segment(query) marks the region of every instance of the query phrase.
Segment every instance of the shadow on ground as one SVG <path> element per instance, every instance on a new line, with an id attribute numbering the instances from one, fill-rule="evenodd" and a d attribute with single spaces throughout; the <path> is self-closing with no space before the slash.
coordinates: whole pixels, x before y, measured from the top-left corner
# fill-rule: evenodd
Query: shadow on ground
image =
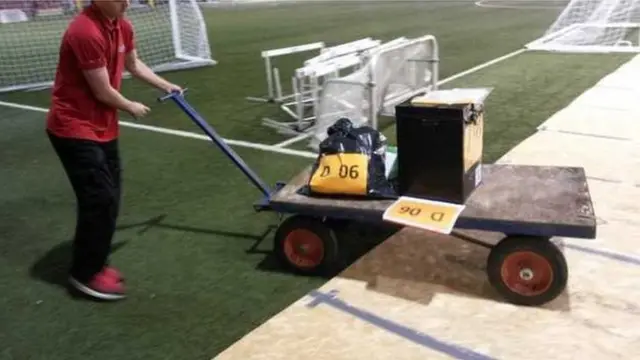
<path id="1" fill-rule="evenodd" d="M 345 223 L 344 225 L 334 229 L 338 238 L 340 257 L 339 262 L 341 263 L 322 277 L 328 279 L 336 276 L 373 249 L 399 230 L 395 226 L 391 226 L 351 223 Z M 257 250 L 264 239 L 256 242 L 252 248 L 247 251 L 252 254 L 261 253 L 266 255 L 262 262 L 258 264 L 257 268 L 262 271 L 272 272 L 291 273 L 277 258 L 273 251 Z M 273 245 L 269 243 L 269 249 L 272 249 Z M 274 225 L 271 230 L 275 231 L 276 227 Z M 271 242 L 273 234 L 268 238 Z"/>
<path id="2" fill-rule="evenodd" d="M 30 275 L 34 278 L 49 284 L 65 287 L 67 286 L 68 274 L 68 270 L 71 263 L 72 255 L 72 241 L 68 241 L 57 245 L 49 251 L 32 265 L 30 269 Z M 125 242 L 118 242 L 113 244 L 112 249 L 112 253 L 117 251 L 127 244 Z"/>
<path id="3" fill-rule="evenodd" d="M 485 266 L 489 247 L 500 239 L 490 239 L 472 232 L 456 232 L 450 236 L 432 234 L 428 236 L 413 229 L 398 232 L 399 228 L 391 226 L 376 226 L 353 223 L 347 223 L 336 229 L 341 254 L 340 265 L 322 277 L 328 279 L 337 276 L 366 282 L 368 290 L 379 292 L 417 302 L 427 304 L 440 292 L 504 302 L 488 284 Z M 138 235 L 157 228 L 251 240 L 251 245 L 244 251 L 248 255 L 265 255 L 256 268 L 260 271 L 284 273 L 294 276 L 277 258 L 273 250 L 272 240 L 277 224 L 266 227 L 263 233 L 257 235 L 238 232 L 201 228 L 172 224 L 166 221 L 167 215 L 163 214 L 142 222 L 120 225 L 117 231 L 136 230 Z M 52 248 L 31 267 L 30 273 L 32 277 L 49 284 L 66 287 L 69 266 L 72 252 L 72 241 L 67 241 Z M 545 307 L 550 310 L 567 311 L 570 307 L 567 292 Z M 126 245 L 126 241 L 113 243 L 112 254 Z M 370 252 L 371 256 L 363 257 Z"/>
<path id="4" fill-rule="evenodd" d="M 31 266 L 30 271 L 30 276 L 46 283 L 58 286 L 67 287 L 68 271 L 72 258 L 72 240 L 58 244 L 48 251 Z M 268 227 L 263 234 L 257 235 L 238 232 L 200 228 L 173 224 L 165 222 L 167 215 L 163 214 L 144 221 L 136 223 L 124 224 L 117 227 L 117 231 L 137 229 L 137 234 L 141 235 L 152 229 L 156 229 L 160 228 L 178 231 L 189 232 L 235 238 L 241 238 L 255 241 L 247 252 L 249 254 L 262 252 L 266 254 L 268 252 L 256 250 L 257 246 L 260 245 L 273 229 L 272 227 Z M 113 242 L 111 253 L 115 253 L 127 244 L 127 241 Z"/>
<path id="5" fill-rule="evenodd" d="M 475 231 L 455 231 L 449 236 L 426 232 L 416 229 L 408 229 L 400 230 L 395 227 L 373 227 L 369 225 L 352 224 L 337 231 L 340 249 L 344 256 L 340 259 L 343 263 L 323 278 L 328 279 L 338 277 L 364 282 L 368 290 L 427 305 L 438 293 L 488 300 L 506 304 L 506 300 L 499 295 L 488 282 L 486 264 L 490 248 L 502 239 L 505 235 Z M 257 267 L 263 271 L 288 272 L 271 251 Z M 553 311 L 570 311 L 569 293 L 565 291 L 553 301 L 541 307 Z"/>
<path id="6" fill-rule="evenodd" d="M 491 247 L 504 238 L 504 234 L 475 231 L 455 231 L 450 235 L 437 234 L 411 228 L 405 228 L 376 248 L 369 256 L 359 259 L 339 276 L 343 278 L 364 282 L 368 290 L 427 305 L 439 294 L 444 294 L 475 299 L 482 299 L 502 303 L 507 303 L 489 283 L 487 273 L 487 260 Z M 571 309 L 568 291 L 564 292 L 554 300 L 542 306 L 548 310 L 565 312 Z"/>

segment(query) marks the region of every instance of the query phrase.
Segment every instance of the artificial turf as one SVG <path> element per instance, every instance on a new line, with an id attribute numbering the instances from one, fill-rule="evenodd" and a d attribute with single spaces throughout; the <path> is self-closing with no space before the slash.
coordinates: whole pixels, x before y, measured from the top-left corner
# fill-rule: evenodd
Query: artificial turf
<path id="1" fill-rule="evenodd" d="M 269 214 L 255 214 L 251 206 L 261 195 L 227 159 L 207 142 L 123 128 L 122 148 L 125 165 L 125 194 L 113 262 L 124 271 L 131 289 L 130 299 L 120 304 L 98 304 L 70 299 L 59 285 L 64 282 L 75 209 L 71 190 L 43 132 L 44 114 L 0 107 L 0 144 L 3 148 L 0 195 L 0 287 L 3 291 L 0 319 L 0 359 L 121 359 L 210 358 L 324 280 L 282 274 L 268 255 L 272 234 L 265 235 L 278 218 Z M 441 78 L 446 77 L 516 49 L 542 33 L 557 14 L 558 10 L 513 10 L 478 8 L 465 1 L 412 3 L 320 3 L 244 8 L 204 10 L 214 57 L 219 63 L 215 67 L 165 74 L 171 80 L 189 87 L 188 99 L 225 138 L 276 144 L 285 138 L 260 125 L 260 117 L 281 115 L 269 105 L 248 103 L 243 97 L 266 93 L 260 50 L 317 41 L 333 44 L 369 36 L 388 40 L 398 36 L 437 35 L 441 52 Z M 487 103 L 485 158 L 489 163 L 534 131 L 535 127 L 629 57 L 625 55 L 574 55 L 524 54 L 446 85 L 450 86 L 490 86 L 495 88 Z M 237 150 L 268 183 L 289 178 L 310 162 L 306 159 L 245 149 Z M 153 105 L 157 93 L 134 81 L 125 82 L 125 95 L 153 104 L 152 114 L 141 123 L 198 132 L 196 127 L 172 104 Z M 2 94 L 0 100 L 47 107 L 49 91 Z M 299 64 L 299 59 L 280 65 L 283 73 Z M 393 126 L 383 129 L 393 143 Z M 372 240 L 364 237 L 353 241 L 368 243 Z"/>

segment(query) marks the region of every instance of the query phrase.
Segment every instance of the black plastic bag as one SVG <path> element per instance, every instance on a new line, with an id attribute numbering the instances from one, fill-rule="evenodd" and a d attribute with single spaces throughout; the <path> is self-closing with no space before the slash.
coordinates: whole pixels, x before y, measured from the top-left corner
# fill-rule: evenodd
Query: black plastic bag
<path id="1" fill-rule="evenodd" d="M 328 137 L 319 144 L 319 155 L 312 168 L 307 185 L 302 189 L 302 193 L 308 195 L 325 195 L 379 197 L 387 198 L 397 196 L 385 175 L 385 158 L 386 140 L 382 134 L 373 128 L 365 126 L 355 128 L 350 120 L 342 117 L 327 130 Z"/>

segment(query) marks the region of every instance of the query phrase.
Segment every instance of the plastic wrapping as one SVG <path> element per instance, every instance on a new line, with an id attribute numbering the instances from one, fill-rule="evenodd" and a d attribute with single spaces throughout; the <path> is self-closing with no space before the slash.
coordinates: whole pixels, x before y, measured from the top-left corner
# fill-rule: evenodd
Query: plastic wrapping
<path id="1" fill-rule="evenodd" d="M 354 127 L 351 121 L 346 118 L 341 118 L 327 129 L 327 137 L 319 145 L 319 155 L 312 168 L 308 184 L 301 190 L 306 195 L 331 195 L 377 197 L 395 197 L 395 191 L 386 176 L 385 164 L 386 138 L 378 131 L 368 126 Z"/>

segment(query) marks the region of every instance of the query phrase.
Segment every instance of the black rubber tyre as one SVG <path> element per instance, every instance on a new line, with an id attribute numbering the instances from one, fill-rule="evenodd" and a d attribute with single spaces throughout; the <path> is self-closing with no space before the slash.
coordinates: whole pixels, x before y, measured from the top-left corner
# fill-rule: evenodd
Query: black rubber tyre
<path id="1" fill-rule="evenodd" d="M 298 274 L 320 276 L 332 276 L 340 265 L 338 240 L 334 232 L 327 222 L 320 219 L 297 215 L 288 218 L 281 223 L 276 232 L 274 242 L 274 251 L 280 261 L 290 270 Z"/>
<path id="2" fill-rule="evenodd" d="M 487 274 L 490 283 L 501 296 L 509 302 L 517 305 L 536 306 L 542 305 L 553 300 L 565 290 L 568 279 L 568 268 L 565 257 L 558 247 L 546 238 L 519 236 L 508 236 L 492 248 L 487 263 Z"/>

